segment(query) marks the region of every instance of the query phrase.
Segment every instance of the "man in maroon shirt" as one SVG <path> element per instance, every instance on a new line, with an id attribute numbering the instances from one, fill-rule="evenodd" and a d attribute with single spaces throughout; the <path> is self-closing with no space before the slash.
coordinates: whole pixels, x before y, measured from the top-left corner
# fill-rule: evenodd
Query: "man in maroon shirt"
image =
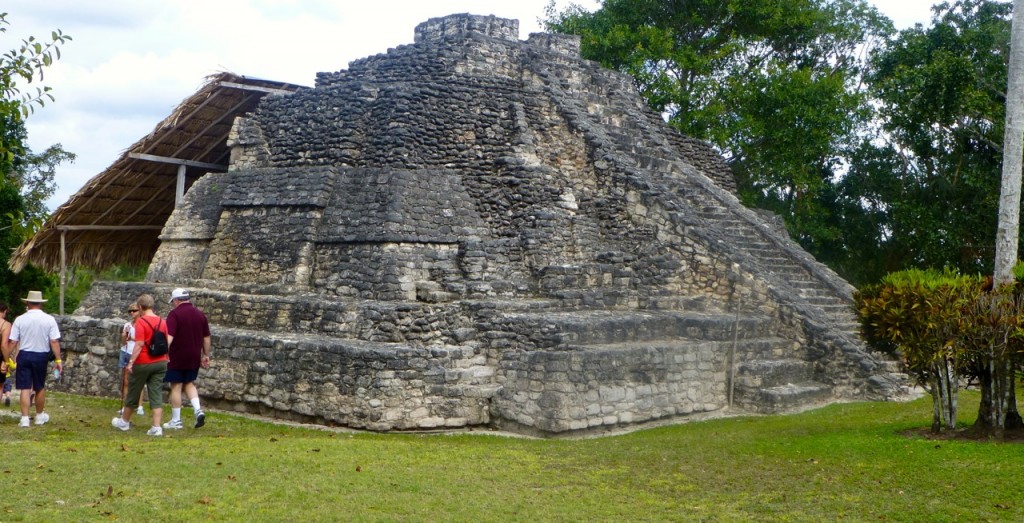
<path id="1" fill-rule="evenodd" d="M 201 428 L 205 423 L 205 415 L 201 408 L 198 391 L 194 383 L 200 368 L 208 368 L 210 361 L 211 337 L 208 320 L 203 313 L 190 302 L 189 292 L 181 287 L 172 291 L 170 302 L 173 307 L 166 319 L 170 359 L 164 381 L 170 385 L 171 420 L 163 424 L 163 429 L 182 429 L 182 424 L 180 415 L 183 389 L 194 410 L 195 421 L 194 428 Z"/>

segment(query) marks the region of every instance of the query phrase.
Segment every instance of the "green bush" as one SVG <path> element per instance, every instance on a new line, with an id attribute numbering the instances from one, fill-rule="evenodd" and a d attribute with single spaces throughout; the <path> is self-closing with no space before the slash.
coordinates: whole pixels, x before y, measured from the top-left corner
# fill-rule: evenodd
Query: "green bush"
<path id="1" fill-rule="evenodd" d="M 978 426 L 1003 430 L 1007 419 L 1017 419 L 1013 377 L 1024 342 L 1024 288 L 1020 284 L 994 289 L 990 277 L 962 275 L 950 270 L 941 271 L 912 269 L 889 274 L 878 284 L 866 287 L 854 295 L 864 337 L 873 349 L 900 356 L 907 370 L 933 397 L 933 431 L 956 428 L 958 390 L 964 379 L 976 380 L 981 386 L 982 398 L 979 410 Z"/>

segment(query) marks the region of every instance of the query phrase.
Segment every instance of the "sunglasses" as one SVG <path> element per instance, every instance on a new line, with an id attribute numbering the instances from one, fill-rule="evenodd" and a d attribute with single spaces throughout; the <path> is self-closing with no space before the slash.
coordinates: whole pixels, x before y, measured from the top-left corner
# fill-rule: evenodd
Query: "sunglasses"
<path id="1" fill-rule="evenodd" d="M 137 312 L 140 310 L 138 309 L 128 309 L 128 312 L 135 313 L 133 312 Z"/>

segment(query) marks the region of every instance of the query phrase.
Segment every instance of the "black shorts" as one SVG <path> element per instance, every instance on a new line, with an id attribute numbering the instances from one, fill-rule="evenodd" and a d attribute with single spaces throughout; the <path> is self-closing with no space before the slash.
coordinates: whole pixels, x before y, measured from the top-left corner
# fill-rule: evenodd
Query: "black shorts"
<path id="1" fill-rule="evenodd" d="M 167 369 L 164 379 L 164 383 L 192 383 L 197 379 L 199 370 L 195 369 L 184 370 L 180 369 Z"/>
<path id="2" fill-rule="evenodd" d="M 37 391 L 42 390 L 45 386 L 45 382 L 51 351 L 39 352 L 19 351 L 17 358 L 17 367 L 15 371 L 15 385 L 17 389 Z"/>

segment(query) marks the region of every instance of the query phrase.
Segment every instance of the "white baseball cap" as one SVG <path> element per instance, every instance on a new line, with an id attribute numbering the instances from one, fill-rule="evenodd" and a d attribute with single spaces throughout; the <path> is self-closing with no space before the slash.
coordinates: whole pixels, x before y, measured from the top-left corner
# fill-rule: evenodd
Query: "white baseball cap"
<path id="1" fill-rule="evenodd" d="M 172 291 L 171 296 L 169 302 L 173 302 L 173 300 L 177 299 L 181 299 L 188 300 L 190 297 L 189 292 L 185 289 L 181 288 L 177 288 Z"/>

